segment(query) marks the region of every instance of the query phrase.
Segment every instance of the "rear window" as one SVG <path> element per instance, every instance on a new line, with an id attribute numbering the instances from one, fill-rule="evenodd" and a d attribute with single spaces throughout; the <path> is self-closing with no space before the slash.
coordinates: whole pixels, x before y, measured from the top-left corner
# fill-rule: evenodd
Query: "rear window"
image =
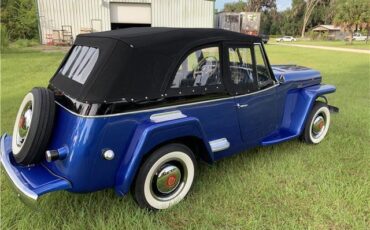
<path id="1" fill-rule="evenodd" d="M 84 84 L 88 78 L 92 70 L 95 65 L 99 55 L 99 49 L 93 47 L 83 46 L 75 46 L 72 51 L 67 60 L 61 69 L 60 68 L 59 74 L 71 79 L 81 84 Z"/>

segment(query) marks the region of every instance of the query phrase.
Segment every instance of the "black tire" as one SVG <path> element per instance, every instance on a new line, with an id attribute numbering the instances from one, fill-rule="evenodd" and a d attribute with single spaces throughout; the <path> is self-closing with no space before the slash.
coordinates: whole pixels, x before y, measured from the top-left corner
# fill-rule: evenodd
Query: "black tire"
<path id="1" fill-rule="evenodd" d="M 188 193 L 191 188 L 196 175 L 197 163 L 194 155 L 190 149 L 186 146 L 181 144 L 168 144 L 158 149 L 151 153 L 141 166 L 139 170 L 132 190 L 134 199 L 141 208 L 152 210 L 166 209 L 180 202 Z M 159 181 L 166 182 L 162 184 L 167 186 L 163 187 L 163 190 L 174 190 L 166 194 L 162 193 L 158 185 Z M 177 167 L 177 170 L 170 171 L 165 174 L 162 172 L 174 165 Z M 173 178 L 173 174 L 176 181 L 172 183 Z M 169 185 L 168 180 L 169 182 L 172 176 L 171 184 Z M 170 187 L 177 183 L 176 187 Z M 176 174 L 179 170 L 181 175 Z"/>
<path id="2" fill-rule="evenodd" d="M 47 146 L 51 136 L 54 121 L 55 111 L 54 93 L 46 88 L 41 88 L 34 88 L 27 94 L 23 100 L 18 112 L 13 131 L 12 147 L 14 159 L 18 164 L 27 165 L 37 163 L 43 160 Z M 24 138 L 19 135 L 25 127 L 27 130 Z M 31 116 L 29 123 L 26 116 L 29 109 Z M 26 126 L 28 121 L 28 127 Z M 29 108 L 27 109 L 27 104 Z"/>
<path id="3" fill-rule="evenodd" d="M 307 119 L 305 126 L 305 128 L 301 137 L 304 142 L 311 144 L 317 144 L 321 142 L 323 140 L 327 133 L 330 125 L 330 112 L 328 107 L 327 104 L 322 102 L 316 101 Z M 323 120 L 318 120 L 318 122 L 323 122 L 323 126 L 321 123 L 318 123 L 318 126 L 322 126 L 319 131 L 315 132 L 314 128 L 313 128 L 315 120 L 316 122 L 317 120 L 315 119 L 320 119 L 320 115 L 321 116 Z"/>

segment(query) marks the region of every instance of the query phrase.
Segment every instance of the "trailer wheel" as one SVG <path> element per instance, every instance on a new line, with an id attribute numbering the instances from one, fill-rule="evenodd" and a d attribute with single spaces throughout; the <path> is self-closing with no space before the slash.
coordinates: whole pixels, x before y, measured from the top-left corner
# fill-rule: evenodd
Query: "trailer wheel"
<path id="1" fill-rule="evenodd" d="M 12 148 L 13 156 L 16 162 L 23 165 L 27 165 L 40 162 L 45 155 L 45 151 L 51 135 L 53 125 L 55 109 L 54 98 L 54 93 L 45 88 L 33 88 L 24 98 L 18 111 L 13 129 L 12 142 Z"/>
<path id="2" fill-rule="evenodd" d="M 133 189 L 133 194 L 136 201 L 140 207 L 152 210 L 166 209 L 180 202 L 188 193 L 193 183 L 196 172 L 196 160 L 191 150 L 183 144 L 170 144 L 160 148 L 152 153 L 145 161 L 139 170 Z"/>

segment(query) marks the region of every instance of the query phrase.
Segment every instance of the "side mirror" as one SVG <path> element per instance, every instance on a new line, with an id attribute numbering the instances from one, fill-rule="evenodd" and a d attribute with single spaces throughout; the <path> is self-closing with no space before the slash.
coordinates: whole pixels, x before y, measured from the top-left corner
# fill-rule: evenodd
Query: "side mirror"
<path id="1" fill-rule="evenodd" d="M 285 76 L 284 75 L 280 75 L 278 79 L 278 80 L 280 84 L 284 84 L 286 80 L 285 81 Z"/>

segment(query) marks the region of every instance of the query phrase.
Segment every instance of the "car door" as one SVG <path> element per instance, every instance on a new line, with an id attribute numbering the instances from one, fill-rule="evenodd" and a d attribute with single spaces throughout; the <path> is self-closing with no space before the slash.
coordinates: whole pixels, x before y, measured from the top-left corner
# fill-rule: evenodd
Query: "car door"
<path id="1" fill-rule="evenodd" d="M 229 94 L 229 86 L 225 81 L 225 75 L 223 67 L 224 63 L 222 48 L 220 43 L 204 45 L 191 50 L 185 55 L 177 69 L 167 90 L 166 94 L 171 98 L 166 105 L 177 105 L 179 110 L 185 115 L 189 117 L 193 117 L 198 119 L 213 152 L 216 153 L 213 158 L 216 160 L 239 151 L 243 148 L 243 142 L 240 135 L 239 126 L 233 95 Z"/>
<path id="2" fill-rule="evenodd" d="M 271 70 L 265 57 L 261 44 L 227 44 L 225 49 L 226 57 L 226 71 L 235 91 L 235 102 L 241 135 L 244 142 L 247 147 L 252 147 L 257 145 L 267 136 L 277 129 L 278 117 L 276 113 L 276 88 L 277 84 L 272 76 Z"/>

